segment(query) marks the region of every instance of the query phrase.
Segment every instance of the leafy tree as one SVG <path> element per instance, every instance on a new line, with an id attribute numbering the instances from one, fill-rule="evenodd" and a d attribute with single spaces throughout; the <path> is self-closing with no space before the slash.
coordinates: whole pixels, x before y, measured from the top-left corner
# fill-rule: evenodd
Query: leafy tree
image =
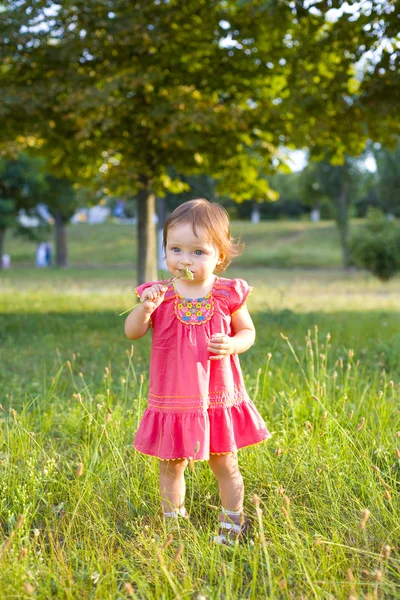
<path id="1" fill-rule="evenodd" d="M 365 195 L 370 179 L 365 176 L 366 169 L 361 160 L 349 156 L 345 156 L 343 164 L 335 165 L 327 159 L 317 162 L 310 162 L 301 175 L 303 183 L 303 193 L 308 195 L 309 201 L 314 205 L 327 200 L 331 203 L 339 232 L 342 250 L 343 265 L 346 269 L 351 263 L 349 244 L 350 229 L 349 224 L 349 209 L 357 200 Z"/>
<path id="2" fill-rule="evenodd" d="M 297 147 L 309 146 L 314 156 L 327 148 L 340 161 L 346 150 L 355 153 L 361 151 L 380 97 L 375 84 L 398 91 L 398 78 L 390 61 L 397 50 L 369 65 L 361 81 L 355 77 L 354 64 L 384 39 L 396 36 L 394 8 L 373 0 L 368 9 L 349 13 L 344 2 L 320 1 L 318 5 L 300 0 L 293 3 L 226 0 L 211 2 L 204 0 L 147 0 L 132 4 L 120 1 L 87 3 L 79 0 L 58 4 L 44 0 L 5 2 L 0 35 L 5 57 L 0 72 L 0 90 L 4 99 L 0 114 L 5 124 L 0 133 L 4 145 L 21 144 L 37 148 L 50 157 L 54 174 L 86 182 L 102 172 L 110 190 L 118 195 L 137 192 L 139 235 L 139 280 L 155 278 L 155 235 L 153 223 L 155 196 L 182 189 L 180 183 L 169 176 L 170 167 L 187 176 L 206 172 L 218 181 L 217 191 L 238 200 L 268 198 L 269 190 L 266 178 L 260 178 L 260 171 L 272 172 L 272 157 L 279 161 L 276 148 L 281 144 Z M 380 130 L 374 129 L 378 137 L 388 139 L 396 128 L 395 109 L 387 98 Z M 331 20 L 331 8 L 344 8 L 340 17 Z M 366 28 L 378 18 L 378 27 Z M 380 72 L 382 63 L 386 69 L 384 78 Z"/>
<path id="3" fill-rule="evenodd" d="M 77 209 L 84 201 L 74 188 L 72 182 L 65 178 L 59 178 L 47 173 L 46 178 L 47 187 L 46 204 L 54 220 L 56 255 L 56 265 L 62 267 L 67 266 L 68 262 L 67 239 L 66 228 Z"/>
<path id="4" fill-rule="evenodd" d="M 382 281 L 387 281 L 400 271 L 400 223 L 397 219 L 389 221 L 381 211 L 373 208 L 368 211 L 366 223 L 355 231 L 352 236 L 350 243 L 350 248 L 353 261 L 356 265 L 365 268 Z"/>
<path id="5" fill-rule="evenodd" d="M 391 150 L 381 145 L 373 148 L 373 154 L 375 158 L 377 166 L 378 183 L 377 187 L 381 205 L 384 211 L 389 214 L 400 216 L 400 141 L 398 141 L 394 149 Z"/>
<path id="6" fill-rule="evenodd" d="M 0 159 L 0 269 L 1 267 L 1 257 L 4 252 L 4 242 L 7 230 L 8 228 L 18 228 L 17 218 L 21 210 L 30 211 L 42 199 L 42 195 L 45 188 L 44 176 L 41 170 L 44 161 L 33 159 L 21 153 L 20 157 L 10 160 Z"/>

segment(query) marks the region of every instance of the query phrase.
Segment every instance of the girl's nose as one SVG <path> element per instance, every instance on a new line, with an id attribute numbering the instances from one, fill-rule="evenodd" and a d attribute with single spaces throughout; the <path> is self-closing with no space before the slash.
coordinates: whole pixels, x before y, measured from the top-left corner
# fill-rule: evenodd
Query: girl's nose
<path id="1" fill-rule="evenodd" d="M 184 266 L 187 266 L 191 264 L 192 262 L 190 257 L 183 257 L 181 261 Z"/>

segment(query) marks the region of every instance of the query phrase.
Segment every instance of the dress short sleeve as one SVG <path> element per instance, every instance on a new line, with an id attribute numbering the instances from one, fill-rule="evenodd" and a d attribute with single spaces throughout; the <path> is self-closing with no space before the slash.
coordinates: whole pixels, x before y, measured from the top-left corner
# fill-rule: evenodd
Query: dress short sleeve
<path id="1" fill-rule="evenodd" d="M 146 282 L 136 287 L 134 290 L 137 295 L 138 299 L 141 300 L 141 297 L 144 291 L 148 288 L 158 283 L 163 283 L 161 282 Z M 155 310 L 152 314 L 150 320 L 150 327 L 153 328 L 154 326 L 154 322 L 157 310 L 156 308 Z"/>
<path id="2" fill-rule="evenodd" d="M 138 298 L 141 299 L 141 297 L 144 291 L 148 288 L 160 282 L 146 282 L 136 287 L 134 290 L 137 295 Z"/>
<path id="3" fill-rule="evenodd" d="M 229 307 L 231 315 L 238 311 L 245 303 L 252 289 L 246 281 L 242 279 L 233 279 L 232 282 L 231 292 L 229 300 Z"/>

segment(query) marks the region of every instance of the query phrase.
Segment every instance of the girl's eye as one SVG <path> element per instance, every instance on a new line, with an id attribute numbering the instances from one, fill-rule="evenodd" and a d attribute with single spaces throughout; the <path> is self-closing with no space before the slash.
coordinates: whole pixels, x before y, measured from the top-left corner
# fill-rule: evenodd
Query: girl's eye
<path id="1" fill-rule="evenodd" d="M 175 252 L 179 252 L 179 248 L 177 247 L 173 247 L 172 250 L 172 252 L 177 253 Z"/>
<path id="2" fill-rule="evenodd" d="M 203 251 L 199 250 L 196 250 L 195 253 L 198 257 L 199 256 L 203 254 Z"/>

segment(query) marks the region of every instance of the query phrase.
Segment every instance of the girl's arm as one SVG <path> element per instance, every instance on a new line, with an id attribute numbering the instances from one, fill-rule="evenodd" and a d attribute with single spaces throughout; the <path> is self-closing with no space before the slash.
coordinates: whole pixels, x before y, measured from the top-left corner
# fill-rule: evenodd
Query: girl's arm
<path id="1" fill-rule="evenodd" d="M 157 307 L 161 304 L 164 299 L 167 287 L 160 284 L 156 284 L 143 291 L 140 304 L 129 314 L 125 322 L 124 330 L 127 337 L 134 340 L 139 339 L 145 335 L 150 327 L 150 321 L 151 315 Z"/>
<path id="2" fill-rule="evenodd" d="M 255 328 L 246 305 L 243 305 L 242 308 L 232 315 L 232 320 L 231 320 L 233 336 L 229 336 L 225 334 L 221 333 L 214 334 L 211 338 L 208 345 L 208 350 L 216 356 L 210 356 L 210 360 L 219 360 L 230 354 L 239 354 L 248 350 L 253 344 L 255 340 Z"/>

